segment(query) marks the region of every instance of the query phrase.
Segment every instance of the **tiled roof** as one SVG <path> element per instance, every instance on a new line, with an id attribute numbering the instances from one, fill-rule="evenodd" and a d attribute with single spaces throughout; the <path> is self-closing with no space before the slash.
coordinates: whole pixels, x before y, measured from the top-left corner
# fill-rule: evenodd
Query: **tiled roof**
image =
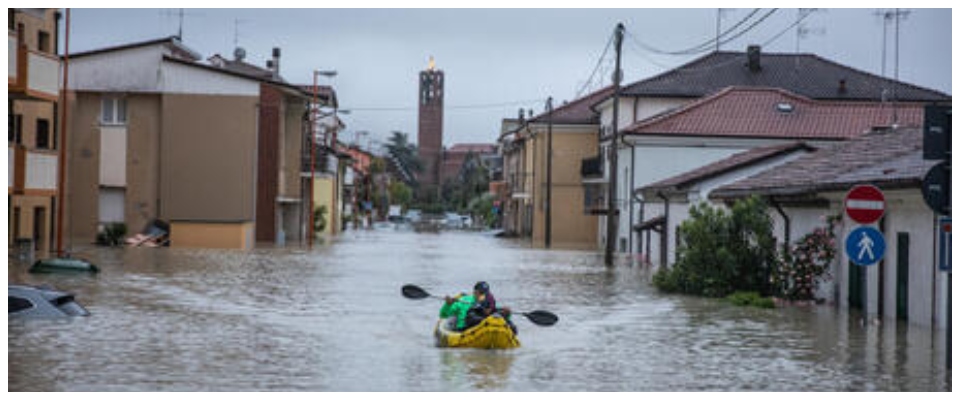
<path id="1" fill-rule="evenodd" d="M 546 123 L 551 122 L 555 124 L 569 124 L 573 125 L 582 124 L 599 124 L 599 114 L 592 109 L 592 106 L 601 100 L 613 94 L 615 88 L 611 85 L 570 102 L 555 107 L 552 115 L 549 119 L 546 112 L 541 113 L 530 120 L 530 122 L 537 123 Z"/>
<path id="2" fill-rule="evenodd" d="M 201 58 L 200 54 L 186 46 L 177 36 L 170 36 L 161 38 L 113 46 L 81 52 L 70 53 L 70 58 L 77 58 L 130 49 L 141 47 L 160 45 L 165 45 L 169 53 L 168 55 L 186 61 L 196 61 Z"/>
<path id="3" fill-rule="evenodd" d="M 273 71 L 239 60 L 231 60 L 224 58 L 218 54 L 214 56 L 218 59 L 214 66 L 238 73 L 262 79 L 283 81 L 282 78 L 274 79 L 274 75 Z"/>
<path id="4" fill-rule="evenodd" d="M 876 127 L 889 125 L 893 122 L 894 109 L 892 105 L 874 102 L 834 101 L 818 101 L 794 94 L 782 89 L 750 87 L 730 87 L 712 95 L 695 101 L 678 108 L 644 120 L 624 129 L 627 134 L 646 135 L 782 138 L 799 140 L 810 139 L 821 139 L 836 140 L 855 137 Z M 922 121 L 923 105 L 898 103 L 896 107 L 899 126 L 918 126 Z"/>
<path id="5" fill-rule="evenodd" d="M 763 147 L 759 147 L 738 153 L 726 158 L 669 178 L 650 184 L 638 189 L 637 192 L 670 191 L 680 190 L 693 184 L 739 168 L 745 167 L 775 157 L 799 151 L 811 151 L 815 148 L 801 142 L 790 143 Z"/>
<path id="6" fill-rule="evenodd" d="M 734 198 L 747 196 L 751 194 L 797 196 L 822 191 L 844 190 L 855 184 L 868 183 L 882 187 L 919 187 L 925 174 L 938 161 L 922 160 L 922 128 L 901 128 L 869 134 L 825 148 L 751 177 L 718 188 L 711 193 L 711 198 Z"/>
<path id="7" fill-rule="evenodd" d="M 895 94 L 900 101 L 948 101 L 950 96 L 937 91 L 885 78 L 839 64 L 812 54 L 760 54 L 760 70 L 752 71 L 748 66 L 746 52 L 714 52 L 674 69 L 624 87 L 621 92 L 624 96 L 643 97 L 701 97 L 730 86 L 746 86 L 779 87 L 812 99 L 861 100 L 880 100 L 885 88 L 890 98 Z"/>

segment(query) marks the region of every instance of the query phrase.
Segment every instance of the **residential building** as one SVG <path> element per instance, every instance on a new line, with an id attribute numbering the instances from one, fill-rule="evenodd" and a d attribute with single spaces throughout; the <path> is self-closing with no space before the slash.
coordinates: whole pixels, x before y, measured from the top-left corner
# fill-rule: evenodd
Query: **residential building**
<path id="1" fill-rule="evenodd" d="M 590 106 L 613 92 L 613 87 L 607 87 L 557 107 L 551 112 L 545 112 L 525 120 L 520 120 L 515 131 L 509 131 L 500 138 L 504 159 L 504 176 L 508 183 L 509 199 L 506 199 L 505 226 L 513 227 L 520 236 L 530 237 L 535 247 L 582 249 L 597 249 L 597 230 L 596 197 L 593 192 L 586 193 L 584 189 L 592 189 L 585 181 L 595 177 L 583 174 L 585 164 L 583 160 L 598 157 L 599 117 Z"/>
<path id="2" fill-rule="evenodd" d="M 647 202 L 662 202 L 661 191 L 672 182 L 671 176 L 690 173 L 709 160 L 723 160 L 745 151 L 803 141 L 814 147 L 828 146 L 839 141 L 855 138 L 887 122 L 887 110 L 882 103 L 849 101 L 816 101 L 780 89 L 751 87 L 731 87 L 673 110 L 640 122 L 624 130 L 625 140 L 633 146 L 631 165 L 634 176 L 625 175 L 621 183 L 625 189 L 630 189 L 630 181 L 652 181 L 662 176 L 668 180 L 644 185 L 647 190 L 632 191 L 639 207 L 634 225 L 641 223 L 646 238 L 637 237 L 632 252 L 640 252 L 640 244 L 649 243 L 653 221 L 664 215 L 662 207 L 644 207 Z M 684 220 L 685 211 L 675 210 L 674 216 L 666 225 L 666 230 L 659 234 L 670 251 L 656 244 L 646 247 L 646 254 L 661 265 L 672 264 L 675 242 L 666 238 L 673 237 L 675 228 Z M 918 127 L 922 122 L 923 108 L 917 104 L 901 106 L 900 117 L 902 123 Z M 669 260 L 661 259 L 660 254 L 668 254 Z M 705 199 L 709 191 L 705 191 L 699 199 Z M 634 229 L 634 236 L 641 232 Z"/>
<path id="3" fill-rule="evenodd" d="M 925 205 L 921 188 L 925 175 L 938 161 L 923 159 L 923 132 L 919 127 L 880 130 L 834 146 L 824 148 L 753 176 L 716 188 L 709 197 L 714 200 L 727 202 L 750 195 L 762 196 L 778 208 L 770 213 L 776 223 L 774 231 L 781 240 L 796 239 L 824 224 L 824 216 L 844 216 L 836 231 L 838 252 L 829 272 L 832 278 L 819 288 L 819 295 L 843 307 L 864 310 L 872 321 L 874 316 L 890 320 L 901 319 L 917 325 L 945 327 L 947 322 L 949 274 L 936 269 L 939 246 L 936 235 L 938 215 Z M 850 232 L 860 225 L 844 214 L 844 200 L 848 191 L 857 184 L 875 185 L 884 192 L 885 210 L 881 219 L 873 224 L 886 238 L 886 253 L 879 263 L 865 267 L 853 265 L 844 250 L 844 244 Z"/>
<path id="4" fill-rule="evenodd" d="M 676 259 L 679 226 L 689 218 L 689 211 L 691 207 L 702 202 L 710 201 L 708 197 L 712 190 L 722 185 L 748 177 L 795 159 L 815 149 L 803 141 L 752 148 L 703 166 L 636 189 L 635 197 L 645 199 L 640 203 L 639 222 L 632 227 L 638 236 L 638 252 L 643 263 L 664 268 L 672 266 Z"/>
<path id="5" fill-rule="evenodd" d="M 60 60 L 56 52 L 59 40 L 58 22 L 60 15 L 56 9 L 36 9 L 8 8 L 8 248 L 24 254 L 45 257 L 55 250 L 56 213 L 60 205 L 57 198 L 60 140 L 59 115 L 62 111 L 60 99 Z"/>
<path id="6" fill-rule="evenodd" d="M 301 159 L 310 154 L 308 108 L 313 93 L 308 88 L 288 85 L 280 74 L 280 49 L 275 47 L 265 69 L 248 63 L 244 59 L 246 51 L 238 47 L 234 53 L 234 60 L 226 59 L 218 54 L 208 59 L 209 63 L 218 68 L 260 80 L 258 115 L 256 223 L 255 227 L 256 241 L 282 245 L 288 242 L 298 242 L 307 237 L 307 226 L 309 203 L 309 178 L 301 169 Z M 329 94 L 319 99 L 330 100 Z"/>
<path id="7" fill-rule="evenodd" d="M 442 183 L 443 182 L 457 178 L 465 161 L 467 160 L 468 156 L 473 155 L 479 157 L 485 157 L 496 153 L 496 145 L 490 144 L 475 144 L 455 144 L 442 152 L 442 160 L 440 174 Z"/>
<path id="8" fill-rule="evenodd" d="M 779 88 L 811 100 L 873 102 L 884 111 L 885 118 L 861 129 L 877 126 L 909 125 L 909 110 L 930 102 L 949 100 L 949 96 L 936 91 L 878 76 L 848 67 L 812 54 L 763 54 L 759 46 L 750 46 L 746 52 L 713 52 L 674 69 L 623 87 L 619 99 L 617 131 L 627 135 L 617 143 L 618 176 L 616 202 L 619 214 L 616 249 L 621 252 L 636 252 L 639 242 L 631 226 L 637 223 L 641 199 L 630 198 L 635 189 L 679 173 L 722 159 L 747 148 L 742 146 L 731 148 L 709 146 L 710 133 L 704 132 L 691 135 L 659 135 L 648 132 L 641 134 L 631 133 L 629 128 L 648 119 L 672 112 L 687 104 L 730 87 L 760 87 Z M 612 95 L 593 106 L 600 116 L 603 175 L 609 177 L 608 152 L 612 130 Z M 606 244 L 606 219 L 601 217 L 598 243 Z M 735 110 L 741 118 L 750 119 L 751 115 Z M 757 140 L 752 146 L 771 143 Z"/>
<path id="9" fill-rule="evenodd" d="M 298 88 L 278 80 L 234 71 L 221 65 L 200 63 L 201 56 L 173 37 L 71 54 L 70 83 L 70 140 L 67 157 L 71 173 L 68 179 L 68 234 L 75 241 L 88 244 L 105 223 L 124 223 L 130 231 L 138 231 L 155 219 L 169 222 L 171 247 L 252 248 L 259 237 L 272 242 L 283 241 L 283 236 L 297 237 L 303 231 L 302 184 L 299 159 L 303 144 L 306 97 Z"/>

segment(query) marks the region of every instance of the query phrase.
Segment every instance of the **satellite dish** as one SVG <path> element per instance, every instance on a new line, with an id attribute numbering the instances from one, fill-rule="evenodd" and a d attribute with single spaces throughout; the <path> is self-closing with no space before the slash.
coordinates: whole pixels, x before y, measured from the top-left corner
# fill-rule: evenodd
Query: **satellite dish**
<path id="1" fill-rule="evenodd" d="M 237 47 L 234 52 L 235 60 L 237 61 L 241 61 L 245 58 L 246 54 L 246 52 L 243 48 L 239 47 Z"/>

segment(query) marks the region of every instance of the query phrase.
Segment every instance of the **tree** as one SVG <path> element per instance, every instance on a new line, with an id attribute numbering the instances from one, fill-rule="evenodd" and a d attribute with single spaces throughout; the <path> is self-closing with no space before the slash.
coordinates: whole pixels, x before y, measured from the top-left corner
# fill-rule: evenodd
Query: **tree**
<path id="1" fill-rule="evenodd" d="M 408 141 L 408 134 L 398 131 L 393 131 L 391 136 L 385 146 L 389 157 L 398 171 L 399 178 L 410 184 L 416 185 L 416 180 L 415 175 L 423 170 L 422 162 L 417 153 L 417 147 Z"/>
<path id="2" fill-rule="evenodd" d="M 409 208 L 410 205 L 413 198 L 413 192 L 408 186 L 400 182 L 395 181 L 390 184 L 388 191 L 389 191 L 390 201 L 392 204 L 401 205 L 405 208 Z"/>

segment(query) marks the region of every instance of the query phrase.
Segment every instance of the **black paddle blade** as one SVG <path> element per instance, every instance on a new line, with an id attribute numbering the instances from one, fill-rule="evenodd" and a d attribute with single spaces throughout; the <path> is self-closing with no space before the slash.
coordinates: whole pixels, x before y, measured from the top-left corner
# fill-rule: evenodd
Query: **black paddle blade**
<path id="1" fill-rule="evenodd" d="M 421 299 L 425 298 L 430 297 L 430 294 L 421 288 L 415 285 L 407 284 L 402 287 L 402 295 L 409 299 Z"/>
<path id="2" fill-rule="evenodd" d="M 522 313 L 522 314 L 535 324 L 542 326 L 551 326 L 558 322 L 558 316 L 550 312 L 541 310 L 538 310 L 530 312 Z"/>

